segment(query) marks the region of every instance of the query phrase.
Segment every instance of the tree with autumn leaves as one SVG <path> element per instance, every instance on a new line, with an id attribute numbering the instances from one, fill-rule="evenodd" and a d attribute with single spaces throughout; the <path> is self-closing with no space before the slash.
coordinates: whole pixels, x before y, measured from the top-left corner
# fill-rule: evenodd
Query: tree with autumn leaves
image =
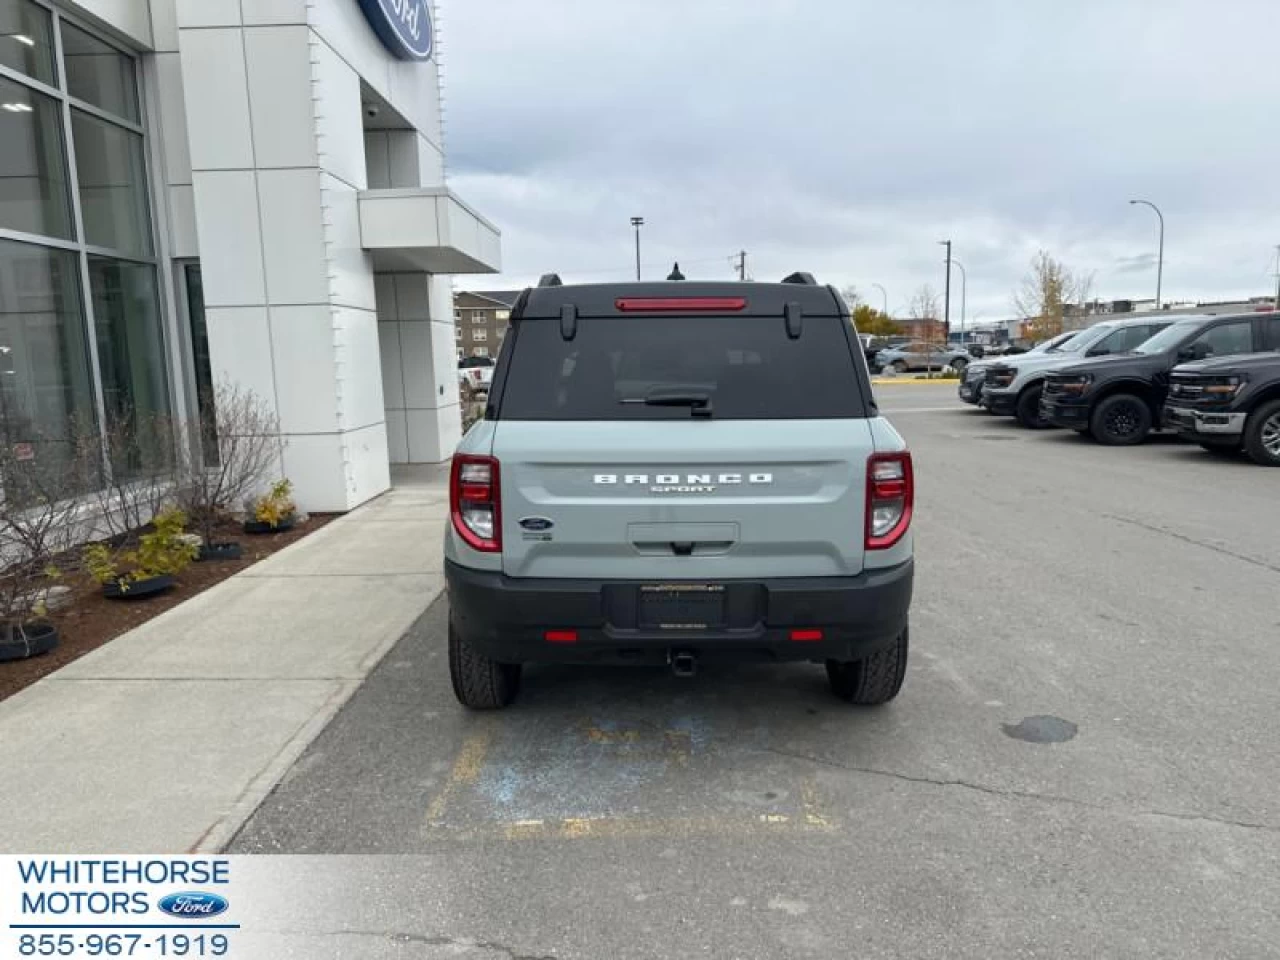
<path id="1" fill-rule="evenodd" d="M 1063 331 L 1066 305 L 1085 303 L 1092 293 L 1093 276 L 1076 273 L 1042 249 L 1031 261 L 1030 270 L 1013 296 L 1014 308 L 1020 316 L 1025 318 L 1025 339 L 1037 342 L 1056 336 Z"/>

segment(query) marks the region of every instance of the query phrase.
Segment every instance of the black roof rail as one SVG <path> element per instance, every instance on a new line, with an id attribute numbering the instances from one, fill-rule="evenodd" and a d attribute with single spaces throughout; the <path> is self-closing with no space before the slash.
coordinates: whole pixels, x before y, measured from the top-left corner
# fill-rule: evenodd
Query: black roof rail
<path id="1" fill-rule="evenodd" d="M 817 281 L 811 273 L 803 272 L 795 272 L 786 277 L 781 282 L 785 284 L 791 284 L 813 286 L 817 286 Z"/>
<path id="2" fill-rule="evenodd" d="M 549 273 L 541 276 L 538 283 L 538 287 L 558 287 L 564 285 L 559 275 L 555 273 Z"/>

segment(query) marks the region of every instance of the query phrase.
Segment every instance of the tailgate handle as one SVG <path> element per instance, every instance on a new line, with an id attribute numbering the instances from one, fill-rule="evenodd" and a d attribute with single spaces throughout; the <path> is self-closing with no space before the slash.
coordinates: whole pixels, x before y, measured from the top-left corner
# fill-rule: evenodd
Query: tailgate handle
<path id="1" fill-rule="evenodd" d="M 648 556 L 671 556 L 684 557 L 725 555 L 734 545 L 734 541 L 634 541 L 633 545 L 640 554 Z"/>

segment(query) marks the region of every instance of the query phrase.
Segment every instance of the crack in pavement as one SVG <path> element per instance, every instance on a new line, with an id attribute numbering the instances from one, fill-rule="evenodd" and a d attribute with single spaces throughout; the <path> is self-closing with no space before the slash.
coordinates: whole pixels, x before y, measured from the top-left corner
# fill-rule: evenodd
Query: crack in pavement
<path id="1" fill-rule="evenodd" d="M 405 932 L 358 930 L 324 931 L 315 935 L 330 937 L 349 937 L 383 939 L 391 943 L 477 950 L 498 954 L 512 960 L 559 960 L 556 956 L 518 953 L 515 949 L 499 942 L 447 936 L 422 934 Z"/>
<path id="2" fill-rule="evenodd" d="M 1237 553 L 1221 546 L 1170 530 L 1166 528 L 1136 520 L 1111 514 L 1102 514 L 1104 518 L 1167 536 L 1189 544 L 1194 545 L 1275 573 L 1280 573 L 1280 567 L 1244 554 Z"/>
<path id="3" fill-rule="evenodd" d="M 1133 809 L 1102 804 L 1062 795 L 1036 793 L 1009 788 L 999 788 L 959 779 L 941 779 L 843 763 L 832 759 L 788 751 L 779 748 L 763 747 L 761 751 L 850 773 L 860 773 L 912 783 L 942 787 L 957 787 L 1007 799 L 1020 799 L 1077 806 L 1104 813 L 1172 819 L 1181 821 L 1202 822 L 1280 834 L 1280 826 L 1264 823 L 1224 818 L 1203 814 L 1174 811 Z"/>

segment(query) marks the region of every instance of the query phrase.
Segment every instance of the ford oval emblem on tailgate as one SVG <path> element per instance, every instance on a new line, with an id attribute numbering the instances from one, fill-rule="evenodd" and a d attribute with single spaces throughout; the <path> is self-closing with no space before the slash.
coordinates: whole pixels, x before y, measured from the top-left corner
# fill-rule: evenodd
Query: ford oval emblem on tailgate
<path id="1" fill-rule="evenodd" d="M 555 525 L 553 521 L 547 518 L 541 517 L 527 517 L 518 521 L 519 525 L 525 530 L 532 532 L 545 532 L 553 529 Z"/>
<path id="2" fill-rule="evenodd" d="M 201 920 L 216 917 L 226 912 L 229 908 L 229 902 L 224 898 L 215 894 L 198 892 L 188 892 L 166 896 L 158 902 L 159 910 L 171 916 L 186 919 Z"/>

